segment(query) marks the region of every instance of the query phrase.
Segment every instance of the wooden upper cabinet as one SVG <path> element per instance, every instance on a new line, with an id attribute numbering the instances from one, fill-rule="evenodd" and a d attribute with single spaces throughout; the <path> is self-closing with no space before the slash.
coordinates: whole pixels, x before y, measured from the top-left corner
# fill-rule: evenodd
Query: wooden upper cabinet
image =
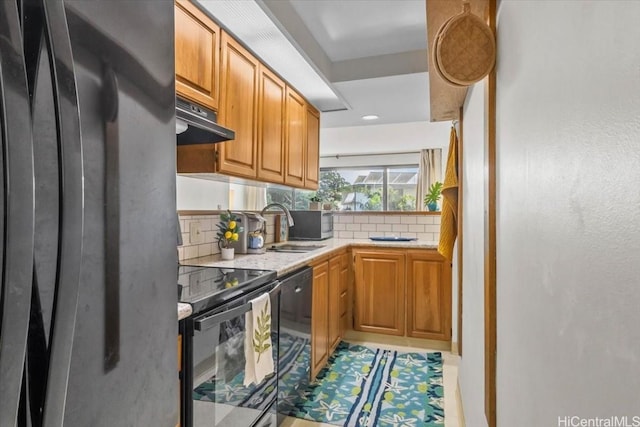
<path id="1" fill-rule="evenodd" d="M 355 292 L 354 299 L 355 318 L 354 330 L 379 333 L 402 336 L 405 330 L 405 256 L 403 251 L 381 250 L 355 250 L 354 254 L 355 258 Z"/>
<path id="2" fill-rule="evenodd" d="M 302 97 L 291 88 L 287 86 L 286 99 L 286 141 L 285 145 L 286 149 L 285 162 L 285 184 L 298 187 L 304 187 L 305 179 L 305 151 L 306 129 L 305 125 L 306 113 L 306 103 Z"/>
<path id="3" fill-rule="evenodd" d="M 218 120 L 222 125 L 235 131 L 235 140 L 219 143 L 216 147 L 218 151 L 217 166 L 218 172 L 248 178 L 257 178 L 257 123 L 259 70 L 260 64 L 256 58 L 223 30 L 221 37 L 221 89 L 220 104 Z"/>
<path id="4" fill-rule="evenodd" d="M 187 0 L 175 0 L 175 57 L 176 91 L 180 96 L 215 110 L 219 108 L 219 64 L 220 28 L 196 6 Z"/>
<path id="5" fill-rule="evenodd" d="M 319 119 L 319 112 L 309 105 L 307 106 L 306 125 L 306 163 L 305 188 L 315 190 L 318 188 L 319 174 Z"/>
<path id="6" fill-rule="evenodd" d="M 259 180 L 277 183 L 284 183 L 285 145 L 286 97 L 286 86 L 285 82 L 264 66 L 260 66 L 259 78 L 258 139 L 258 165 L 257 176 Z"/>
<path id="7" fill-rule="evenodd" d="M 442 340 L 451 340 L 451 266 L 437 251 L 407 251 L 407 335 L 412 337 Z"/>

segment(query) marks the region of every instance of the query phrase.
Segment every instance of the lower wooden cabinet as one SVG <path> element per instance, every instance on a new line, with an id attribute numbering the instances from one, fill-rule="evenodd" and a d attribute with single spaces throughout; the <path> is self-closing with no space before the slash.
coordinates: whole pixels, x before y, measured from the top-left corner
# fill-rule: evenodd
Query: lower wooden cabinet
<path id="1" fill-rule="evenodd" d="M 345 331 L 352 328 L 351 313 L 352 313 L 350 301 L 350 284 L 351 282 L 349 253 L 340 254 L 340 295 L 339 299 L 340 315 L 340 336 L 344 338 Z"/>
<path id="2" fill-rule="evenodd" d="M 330 355 L 334 351 L 341 339 L 340 322 L 340 296 L 341 260 L 341 256 L 334 256 L 329 261 L 329 304 L 328 308 L 329 324 L 329 351 Z"/>
<path id="3" fill-rule="evenodd" d="M 403 336 L 405 331 L 404 325 L 405 287 L 405 254 L 401 251 L 371 250 L 359 250 L 354 252 L 355 264 L 355 285 L 354 306 L 355 312 L 354 329 L 361 331 Z"/>
<path id="4" fill-rule="evenodd" d="M 451 339 L 451 269 L 448 262 L 436 251 L 423 251 L 407 251 L 407 297 L 407 335 L 413 337 L 447 341 Z"/>
<path id="5" fill-rule="evenodd" d="M 354 329 L 359 331 L 449 341 L 451 337 L 451 265 L 436 250 L 378 249 L 356 249 L 354 254 L 355 289 L 354 296 Z"/>
<path id="6" fill-rule="evenodd" d="M 329 355 L 329 321 L 328 317 L 329 295 L 329 270 L 327 261 L 314 266 L 313 272 L 312 312 L 311 366 L 311 376 L 313 379 L 326 363 Z"/>
<path id="7" fill-rule="evenodd" d="M 348 302 L 349 258 L 346 249 L 314 264 L 313 269 L 312 335 L 312 348 L 311 375 L 313 379 L 324 366 L 344 335 L 346 324 Z"/>

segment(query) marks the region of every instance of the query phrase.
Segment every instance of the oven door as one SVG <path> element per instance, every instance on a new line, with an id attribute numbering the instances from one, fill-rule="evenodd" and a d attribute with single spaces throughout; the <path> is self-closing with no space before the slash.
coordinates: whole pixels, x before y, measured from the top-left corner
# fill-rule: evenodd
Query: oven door
<path id="1" fill-rule="evenodd" d="M 275 411 L 274 403 L 276 399 L 277 389 L 277 374 L 280 290 L 278 281 L 274 283 L 223 306 L 199 315 L 192 319 L 192 333 L 186 369 L 187 382 L 185 380 L 186 425 L 192 427 L 250 426 L 263 424 L 271 415 L 266 413 Z M 276 372 L 268 376 L 260 384 L 243 385 L 245 366 L 245 314 L 251 310 L 250 301 L 268 291 L 271 299 L 271 327 L 272 355 Z"/>

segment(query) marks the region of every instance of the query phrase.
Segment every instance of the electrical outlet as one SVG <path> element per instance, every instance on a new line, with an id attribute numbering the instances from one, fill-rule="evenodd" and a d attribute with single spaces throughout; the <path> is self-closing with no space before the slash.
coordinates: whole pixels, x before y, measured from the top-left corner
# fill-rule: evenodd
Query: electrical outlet
<path id="1" fill-rule="evenodd" d="M 198 221 L 194 221 L 190 223 L 190 243 L 193 244 L 199 244 L 204 243 L 204 234 L 201 229 L 200 222 Z"/>

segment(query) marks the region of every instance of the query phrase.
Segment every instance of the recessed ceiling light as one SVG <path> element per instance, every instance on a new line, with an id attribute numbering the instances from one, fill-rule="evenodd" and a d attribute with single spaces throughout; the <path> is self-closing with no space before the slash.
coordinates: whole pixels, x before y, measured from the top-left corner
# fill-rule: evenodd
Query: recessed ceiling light
<path id="1" fill-rule="evenodd" d="M 379 119 L 379 116 L 375 115 L 366 115 L 361 117 L 363 118 L 361 119 L 366 120 L 375 120 Z"/>

